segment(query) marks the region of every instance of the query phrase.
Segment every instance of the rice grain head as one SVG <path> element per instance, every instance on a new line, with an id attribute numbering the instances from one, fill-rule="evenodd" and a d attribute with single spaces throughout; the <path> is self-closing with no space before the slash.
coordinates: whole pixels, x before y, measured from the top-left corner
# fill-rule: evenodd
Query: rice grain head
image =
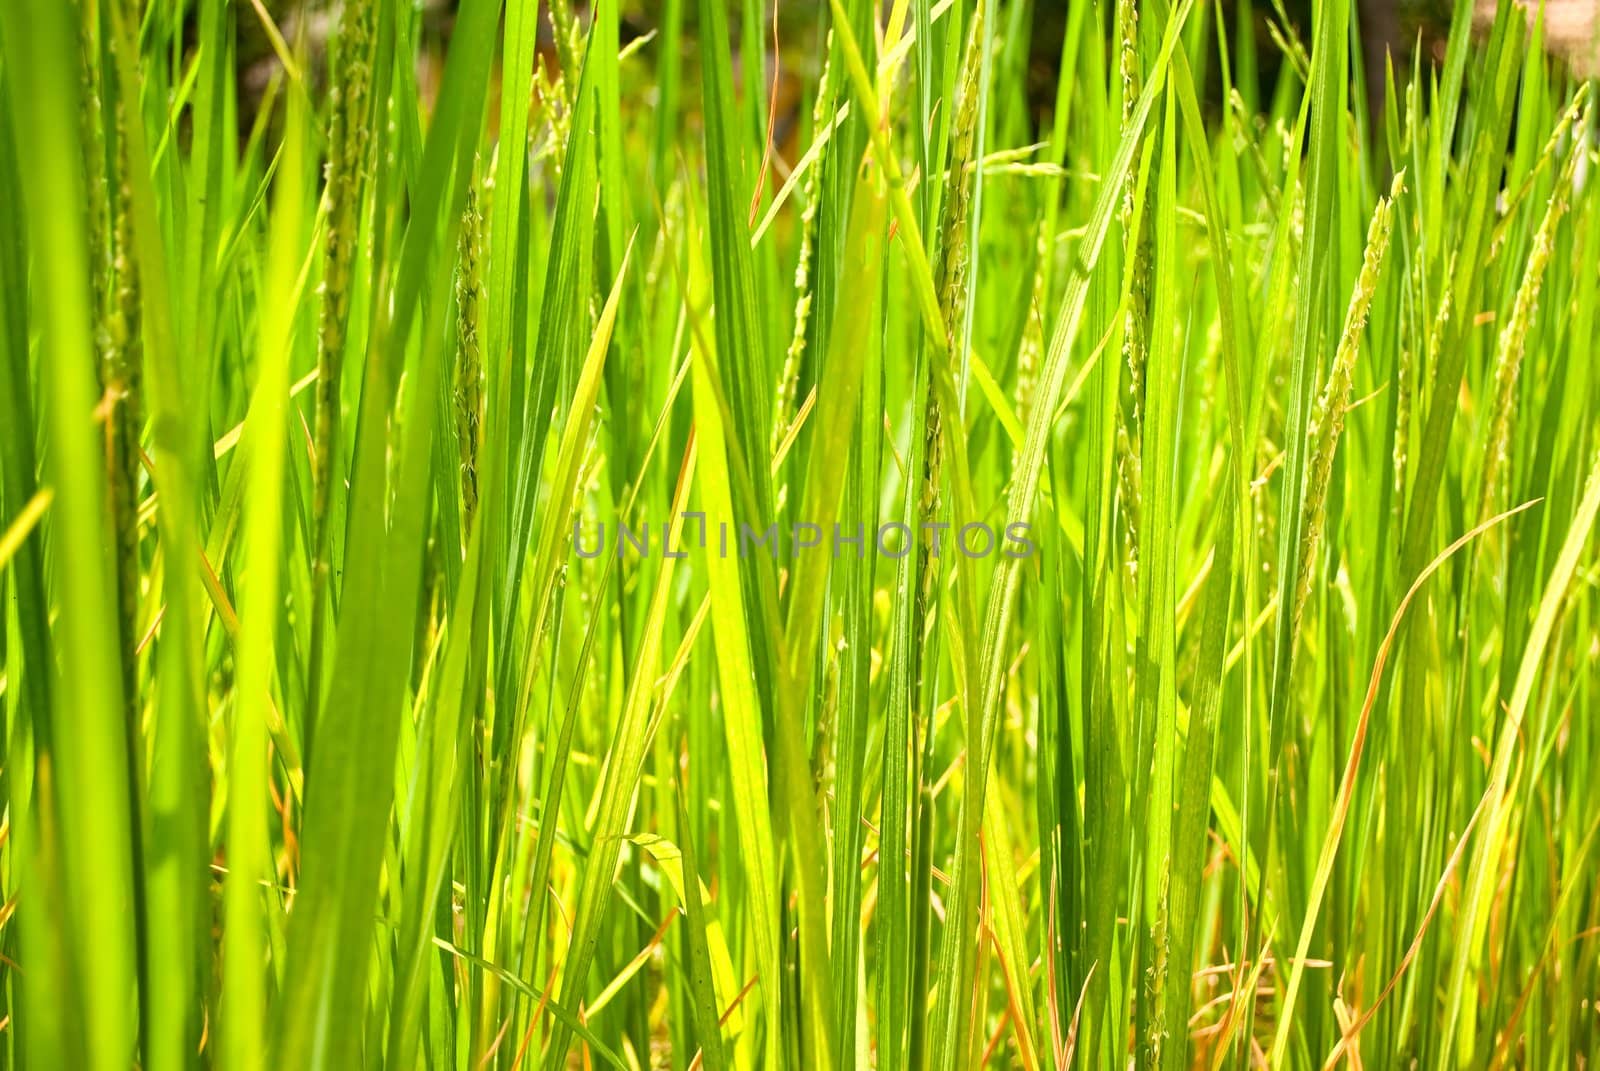
<path id="1" fill-rule="evenodd" d="M 965 312 L 970 210 L 975 173 L 974 146 L 981 93 L 983 21 L 987 14 L 981 2 L 974 12 L 965 47 L 960 76 L 960 92 L 952 126 L 948 193 L 944 203 L 940 236 L 939 289 L 940 312 L 948 338 L 958 339 Z M 923 421 L 924 462 L 919 491 L 919 514 L 925 521 L 936 517 L 941 507 L 940 489 L 943 454 L 941 439 L 944 416 L 935 391 L 929 386 Z M 913 620 L 925 623 L 940 572 L 933 550 L 933 534 L 925 528 L 921 534 L 921 572 L 916 595 L 918 612 Z M 914 685 L 921 693 L 920 662 Z"/>
<path id="2" fill-rule="evenodd" d="M 348 324 L 352 275 L 370 147 L 372 54 L 376 14 L 375 0 L 348 0 L 342 11 L 331 98 L 326 191 L 327 219 L 323 253 L 322 299 L 318 327 L 318 374 L 316 392 L 314 443 L 315 451 L 313 517 L 320 547 L 328 513 L 334 463 L 338 448 L 342 367 Z M 325 550 L 318 549 L 318 572 L 327 570 Z"/>
<path id="3" fill-rule="evenodd" d="M 820 198 L 820 164 L 808 168 L 802 189 L 803 203 L 799 222 L 800 242 L 794 275 L 795 305 L 793 316 L 794 324 L 779 380 L 769 452 L 775 452 L 792 427 L 794 399 L 798 384 L 800 361 L 804 351 L 814 294 L 810 279 L 810 272 Z M 826 39 L 824 49 L 825 60 L 819 78 L 812 118 L 812 130 L 820 134 L 831 121 L 834 98 L 830 82 L 832 39 L 831 32 Z"/>
<path id="4" fill-rule="evenodd" d="M 128 108 L 119 98 L 113 109 L 117 179 L 112 192 L 109 279 L 112 290 L 102 362 L 102 379 L 112 520 L 117 552 L 124 690 L 131 720 L 138 717 L 137 654 L 140 590 L 138 487 L 142 417 L 143 311 L 139 263 L 134 250 L 133 210 L 127 141 Z"/>
<path id="5" fill-rule="evenodd" d="M 483 401 L 482 382 L 484 377 L 479 329 L 483 290 L 482 265 L 482 232 L 483 216 L 478 183 L 469 186 L 458 239 L 456 372 L 454 390 L 457 442 L 460 456 L 463 546 L 471 528 L 478 504 L 478 454 Z"/>
<path id="6" fill-rule="evenodd" d="M 1394 200 L 1402 193 L 1405 174 L 1403 169 L 1395 175 L 1388 198 L 1380 198 L 1369 224 L 1362 265 L 1351 297 L 1327 383 L 1319 396 L 1309 433 L 1315 444 L 1311 452 L 1302 515 L 1304 533 L 1295 593 L 1293 634 L 1297 634 L 1316 564 L 1316 555 L 1323 532 L 1326 500 L 1334 458 L 1347 415 L 1352 382 L 1352 373 L 1390 239 Z"/>
<path id="7" fill-rule="evenodd" d="M 1530 330 L 1536 315 L 1543 281 L 1554 251 L 1555 232 L 1569 205 L 1577 161 L 1585 154 L 1582 148 L 1574 147 L 1565 161 L 1532 242 L 1524 273 L 1515 296 L 1511 314 L 1497 340 L 1491 412 L 1480 483 L 1479 518 L 1487 517 L 1497 497 L 1499 484 L 1508 460 L 1512 414 L 1515 407 L 1516 388 Z"/>

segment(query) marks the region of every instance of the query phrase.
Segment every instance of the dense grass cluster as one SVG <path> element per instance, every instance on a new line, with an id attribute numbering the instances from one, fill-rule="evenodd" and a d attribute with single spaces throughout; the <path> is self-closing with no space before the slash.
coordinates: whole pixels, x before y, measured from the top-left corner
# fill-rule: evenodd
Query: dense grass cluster
<path id="1" fill-rule="evenodd" d="M 1034 40 L 1036 0 L 841 0 L 774 13 L 764 1 L 463 0 L 443 40 L 402 0 L 349 0 L 280 28 L 267 6 L 218 0 L 0 0 L 0 802 L 0 1066 L 45 1069 L 791 1068 L 1572 1068 L 1600 1056 L 1600 562 L 1592 545 L 1600 502 L 1600 222 L 1593 94 L 1545 56 L 1538 19 L 1508 7 L 1477 32 L 1462 0 L 1437 61 L 1364 72 L 1350 4 L 1325 0 L 1299 25 L 1275 2 L 1070 3 L 1061 39 Z M 273 40 L 278 74 L 247 107 L 234 74 L 244 27 Z M 952 553 L 971 524 L 1029 534 L 1035 554 Z M 574 532 L 650 531 L 654 550 L 576 554 Z M 720 553 L 716 532 L 742 522 L 779 532 L 779 546 Z"/>

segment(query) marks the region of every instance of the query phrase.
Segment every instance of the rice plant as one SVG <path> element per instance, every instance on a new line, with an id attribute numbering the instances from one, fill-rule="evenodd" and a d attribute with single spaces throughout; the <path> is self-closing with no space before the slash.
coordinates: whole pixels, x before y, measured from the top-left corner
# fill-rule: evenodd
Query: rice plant
<path id="1" fill-rule="evenodd" d="M 1374 68 L 1354 5 L 1030 0 L 267 2 L 260 0 L 4 0 L 0 30 L 0 1068 L 784 1069 L 1571 1068 L 1600 1059 L 1600 364 L 1600 234 L 1594 97 L 1565 25 L 1553 52 L 1539 7 L 1456 2 L 1445 33 Z"/>

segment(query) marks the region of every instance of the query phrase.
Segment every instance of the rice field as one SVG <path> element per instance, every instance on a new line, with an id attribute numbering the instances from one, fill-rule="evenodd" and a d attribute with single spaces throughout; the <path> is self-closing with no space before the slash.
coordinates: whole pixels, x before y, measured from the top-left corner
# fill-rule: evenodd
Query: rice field
<path id="1" fill-rule="evenodd" d="M 448 9 L 384 0 L 307 7 L 222 0 L 4 0 L 0 30 L 0 1067 L 51 1069 L 762 1069 L 1587 1068 L 1600 1059 L 1600 363 L 1600 207 L 1594 89 L 1548 52 L 1538 11 L 1459 0 L 1437 48 L 1367 70 L 1354 4 L 1236 0 L 855 0 L 769 5 L 759 0 L 462 0 Z M 246 36 L 271 51 L 260 87 L 240 82 Z"/>

